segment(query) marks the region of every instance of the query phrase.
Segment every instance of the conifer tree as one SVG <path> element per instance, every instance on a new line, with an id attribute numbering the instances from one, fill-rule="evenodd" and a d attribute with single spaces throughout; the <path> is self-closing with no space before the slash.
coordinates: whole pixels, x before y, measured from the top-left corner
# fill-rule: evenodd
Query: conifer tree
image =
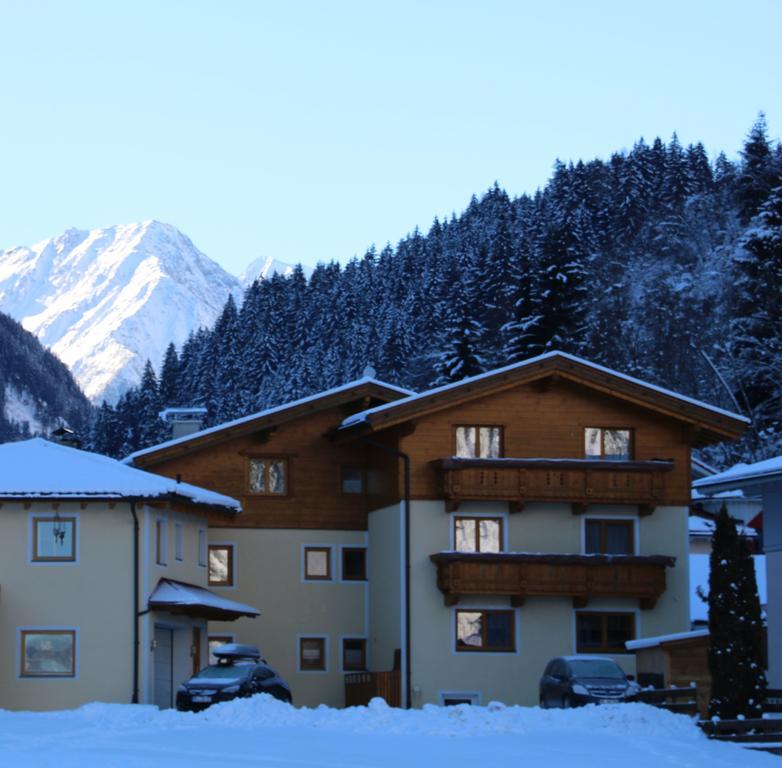
<path id="1" fill-rule="evenodd" d="M 723 505 L 716 523 L 710 558 L 708 613 L 710 643 L 708 659 L 711 676 L 711 698 L 709 704 L 709 716 L 725 719 L 759 716 L 762 710 L 766 684 L 761 658 L 762 626 L 754 567 L 746 540 L 738 534 L 735 523 Z"/>

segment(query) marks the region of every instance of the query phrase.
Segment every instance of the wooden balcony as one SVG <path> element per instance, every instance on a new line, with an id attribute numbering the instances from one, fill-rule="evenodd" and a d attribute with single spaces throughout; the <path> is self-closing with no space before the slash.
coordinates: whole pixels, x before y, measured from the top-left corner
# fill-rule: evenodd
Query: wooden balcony
<path id="1" fill-rule="evenodd" d="M 399 670 L 379 672 L 358 672 L 345 674 L 345 706 L 366 706 L 372 698 L 379 697 L 383 698 L 390 707 L 401 707 L 401 676 Z"/>
<path id="2" fill-rule="evenodd" d="M 585 607 L 590 599 L 601 597 L 620 597 L 638 599 L 642 609 L 652 609 L 666 587 L 665 568 L 674 566 L 676 558 L 664 556 L 491 553 L 469 553 L 444 552 L 431 555 L 430 560 L 437 565 L 437 584 L 444 597 L 445 605 L 454 605 L 464 596 L 509 596 L 513 605 L 522 605 L 527 597 L 571 597 L 575 607 Z"/>
<path id="3" fill-rule="evenodd" d="M 674 467 L 673 461 L 613 461 L 582 459 L 469 459 L 456 457 L 438 460 L 442 481 L 442 490 L 449 511 L 456 511 L 461 501 L 477 501 L 482 500 L 509 501 L 512 511 L 521 511 L 526 502 L 567 502 L 572 504 L 574 513 L 581 513 L 587 504 L 627 504 L 638 505 L 641 514 L 650 514 L 658 504 L 672 503 L 666 495 L 666 476 Z"/>

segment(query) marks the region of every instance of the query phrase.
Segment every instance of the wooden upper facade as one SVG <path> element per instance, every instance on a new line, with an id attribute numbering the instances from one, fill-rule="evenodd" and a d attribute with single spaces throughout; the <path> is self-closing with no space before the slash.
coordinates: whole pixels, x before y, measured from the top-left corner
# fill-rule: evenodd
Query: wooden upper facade
<path id="1" fill-rule="evenodd" d="M 365 380 L 143 451 L 131 457 L 134 465 L 218 491 L 241 501 L 244 513 L 228 523 L 244 527 L 342 529 L 366 529 L 368 512 L 401 500 L 403 491 L 401 462 L 385 448 L 403 452 L 410 457 L 412 499 L 445 500 L 452 511 L 464 500 L 507 501 L 519 512 L 528 501 L 568 501 L 578 513 L 591 503 L 634 504 L 642 515 L 661 505 L 687 506 L 690 496 L 690 447 L 740 435 L 746 426 L 744 419 L 565 355 L 549 354 L 537 359 L 416 396 L 373 380 Z M 492 455 L 455 458 L 457 429 L 492 427 L 495 443 Z M 607 430 L 624 437 L 627 456 L 587 456 L 585 430 Z"/>

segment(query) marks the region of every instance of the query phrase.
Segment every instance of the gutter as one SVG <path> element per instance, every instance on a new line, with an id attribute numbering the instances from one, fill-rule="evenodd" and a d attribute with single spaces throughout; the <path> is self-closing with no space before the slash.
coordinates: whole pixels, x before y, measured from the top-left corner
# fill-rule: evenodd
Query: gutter
<path id="1" fill-rule="evenodd" d="M 404 616 L 405 620 L 404 653 L 404 667 L 405 695 L 403 705 L 405 709 L 410 709 L 412 697 L 411 684 L 411 595 L 410 518 L 410 503 L 411 491 L 410 468 L 410 458 L 408 454 L 400 450 L 359 435 L 360 440 L 370 446 L 401 459 L 403 463 L 403 470 L 404 490 L 403 494 L 404 516 Z"/>
<path id="2" fill-rule="evenodd" d="M 130 508 L 133 519 L 133 642 L 133 667 L 132 704 L 139 704 L 139 654 L 140 638 L 139 621 L 142 614 L 139 610 L 139 544 L 140 534 L 139 523 L 136 508 L 136 498 L 130 498 Z"/>

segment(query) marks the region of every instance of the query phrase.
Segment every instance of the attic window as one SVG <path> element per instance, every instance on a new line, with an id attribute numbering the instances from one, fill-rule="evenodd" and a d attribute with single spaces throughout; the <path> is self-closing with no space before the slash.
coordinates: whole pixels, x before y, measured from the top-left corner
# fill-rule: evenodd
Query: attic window
<path id="1" fill-rule="evenodd" d="M 251 493 L 263 495 L 286 495 L 288 486 L 288 463 L 286 459 L 280 458 L 251 458 L 249 468 L 249 489 Z"/>
<path id="2" fill-rule="evenodd" d="M 503 430 L 501 426 L 457 426 L 455 435 L 456 441 L 456 447 L 455 456 L 463 458 L 501 458 L 503 452 L 502 445 Z"/>
<path id="3" fill-rule="evenodd" d="M 623 428 L 588 427 L 584 428 L 585 449 L 585 458 L 622 461 L 632 459 L 632 430 Z"/>

